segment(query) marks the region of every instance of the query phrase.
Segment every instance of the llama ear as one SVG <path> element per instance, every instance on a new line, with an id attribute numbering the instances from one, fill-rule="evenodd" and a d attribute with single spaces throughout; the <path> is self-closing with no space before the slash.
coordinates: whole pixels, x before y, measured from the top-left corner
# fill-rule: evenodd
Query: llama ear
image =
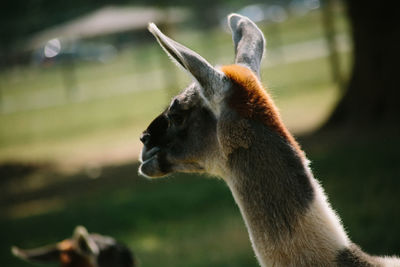
<path id="1" fill-rule="evenodd" d="M 248 67 L 259 76 L 260 66 L 261 60 L 264 53 L 265 41 L 264 36 L 260 29 L 256 25 L 256 24 L 246 17 L 242 16 L 238 14 L 232 14 L 228 16 L 228 24 L 232 32 L 232 38 L 234 43 L 235 51 L 236 56 L 235 61 L 236 64 L 242 64 Z"/>
<path id="2" fill-rule="evenodd" d="M 77 226 L 74 231 L 73 238 L 75 241 L 79 250 L 83 253 L 87 255 L 98 255 L 99 253 L 99 248 L 92 238 L 91 237 L 85 227 L 81 226 Z"/>
<path id="3" fill-rule="evenodd" d="M 173 40 L 168 37 L 161 32 L 154 23 L 150 23 L 148 27 L 149 31 L 155 36 L 158 42 L 165 51 L 175 63 L 182 67 L 192 75 L 198 82 L 203 88 L 205 97 L 208 98 L 212 97 L 217 89 L 221 88 L 220 84 L 219 82 L 223 80 L 224 75 L 212 66 L 202 57 L 195 52 Z"/>

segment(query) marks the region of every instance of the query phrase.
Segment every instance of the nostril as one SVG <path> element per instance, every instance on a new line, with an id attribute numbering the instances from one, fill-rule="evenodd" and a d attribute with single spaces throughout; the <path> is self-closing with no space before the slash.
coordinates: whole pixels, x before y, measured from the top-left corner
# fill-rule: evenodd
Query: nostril
<path id="1" fill-rule="evenodd" d="M 143 133 L 140 138 L 140 141 L 144 144 L 146 145 L 146 143 L 147 145 L 150 139 L 150 134 L 148 133 Z"/>

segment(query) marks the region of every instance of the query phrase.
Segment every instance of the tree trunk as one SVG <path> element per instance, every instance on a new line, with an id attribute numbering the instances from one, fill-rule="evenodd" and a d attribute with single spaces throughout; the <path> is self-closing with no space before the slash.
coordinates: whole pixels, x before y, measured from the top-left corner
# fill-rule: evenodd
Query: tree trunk
<path id="1" fill-rule="evenodd" d="M 352 28 L 352 35 L 354 46 L 354 53 L 352 74 L 345 93 L 324 128 L 349 127 L 353 129 L 379 128 L 388 126 L 398 128 L 400 127 L 400 55 L 399 17 L 395 1 L 386 1 L 382 2 L 369 0 L 363 1 L 347 0 L 348 15 Z"/>

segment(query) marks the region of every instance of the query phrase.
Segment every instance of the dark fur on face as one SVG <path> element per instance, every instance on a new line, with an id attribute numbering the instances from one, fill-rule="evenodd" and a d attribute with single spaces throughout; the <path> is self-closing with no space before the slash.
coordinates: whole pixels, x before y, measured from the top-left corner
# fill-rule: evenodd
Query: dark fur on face
<path id="1" fill-rule="evenodd" d="M 151 177 L 163 176 L 169 173 L 177 171 L 186 172 L 201 172 L 205 169 L 202 161 L 206 156 L 206 151 L 209 151 L 211 146 L 216 144 L 216 118 L 208 108 L 191 99 L 188 104 L 185 94 L 183 94 L 175 98 L 167 109 L 154 119 L 143 133 L 141 139 L 144 144 L 141 157 L 142 163 L 140 168 L 140 172 L 145 175 Z"/>

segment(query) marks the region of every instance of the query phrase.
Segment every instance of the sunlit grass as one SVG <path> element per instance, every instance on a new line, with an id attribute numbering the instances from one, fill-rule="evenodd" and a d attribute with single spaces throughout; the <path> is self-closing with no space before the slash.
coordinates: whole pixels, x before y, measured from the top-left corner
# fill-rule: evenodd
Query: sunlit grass
<path id="1" fill-rule="evenodd" d="M 80 101 L 32 110 L 1 114 L 0 121 L 2 128 L 0 135 L 0 160 L 37 160 L 42 161 L 51 160 L 68 162 L 71 158 L 77 160 L 80 154 L 85 158 L 90 157 L 91 151 L 99 152 L 103 149 L 108 150 L 114 145 L 115 149 L 132 147 L 131 155 L 135 155 L 138 145 L 138 136 L 152 118 L 156 116 L 168 103 L 173 91 L 178 91 L 179 87 L 183 87 L 184 83 L 177 81 L 178 86 L 168 91 L 161 85 L 153 90 L 140 90 L 84 101 Z M 263 79 L 273 97 L 276 101 L 289 128 L 297 132 L 309 131 L 319 125 L 327 116 L 339 94 L 337 88 L 330 80 L 330 72 L 327 58 L 320 58 L 300 62 L 264 67 L 262 74 Z M 131 84 L 128 79 L 115 84 L 92 80 L 81 82 L 89 88 L 103 85 L 110 90 L 124 86 L 141 86 L 140 81 L 132 79 Z M 181 81 L 185 79 L 184 74 L 179 74 Z M 98 91 L 106 90 L 103 88 Z"/>
<path id="2" fill-rule="evenodd" d="M 21 67 L 8 70 L 0 74 L 1 85 L 0 112 L 0 161 L 49 161 L 59 163 L 95 161 L 107 154 L 110 159 L 114 155 L 123 155 L 135 159 L 139 147 L 138 136 L 152 118 L 166 106 L 172 97 L 189 82 L 189 78 L 171 63 L 155 42 L 149 44 L 132 47 L 123 51 L 111 61 L 106 63 L 89 63 L 77 62 L 72 66 L 59 65 L 42 67 L 34 66 Z M 310 131 L 318 126 L 327 116 L 339 95 L 336 85 L 331 81 L 329 63 L 325 57 L 292 62 L 279 58 L 279 46 L 311 40 L 324 37 L 321 25 L 321 10 L 311 12 L 304 16 L 292 17 L 279 25 L 267 24 L 261 26 L 267 37 L 267 56 L 263 61 L 262 78 L 280 108 L 283 117 L 289 128 L 297 133 Z M 173 33 L 174 38 L 188 45 L 214 64 L 229 64 L 233 62 L 233 48 L 230 34 L 221 29 L 205 32 L 178 27 Z M 343 10 L 338 5 L 335 9 L 338 34 L 347 33 Z M 349 53 L 342 53 L 345 62 L 343 72 L 347 75 Z M 72 75 L 77 81 L 69 85 L 66 78 Z"/>

